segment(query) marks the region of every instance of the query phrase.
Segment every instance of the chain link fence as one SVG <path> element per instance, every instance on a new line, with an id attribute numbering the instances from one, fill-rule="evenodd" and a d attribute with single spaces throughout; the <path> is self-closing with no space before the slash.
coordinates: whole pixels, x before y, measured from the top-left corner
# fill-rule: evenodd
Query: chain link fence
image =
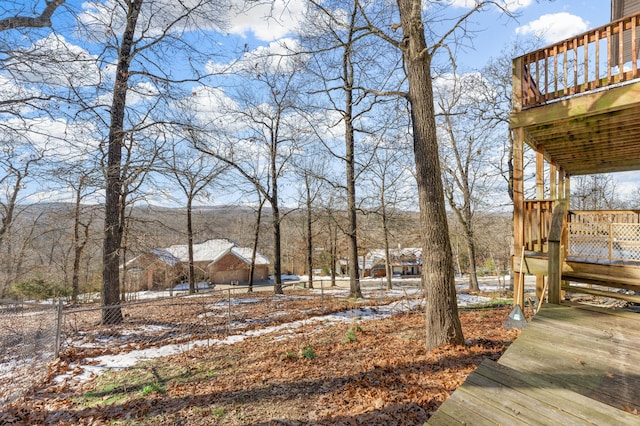
<path id="1" fill-rule="evenodd" d="M 49 363 L 57 357 L 58 340 L 61 308 L 62 304 L 44 304 L 30 303 L 8 300 L 0 300 L 0 407 L 27 393 L 34 385 L 46 377 Z"/>
<path id="2" fill-rule="evenodd" d="M 346 320 L 357 317 L 367 310 L 375 312 L 382 305 L 397 304 L 392 308 L 400 312 L 411 310 L 413 301 L 423 299 L 422 288 L 410 285 L 397 286 L 391 291 L 385 289 L 382 282 L 362 287 L 365 299 L 356 301 L 349 299 L 349 289 L 342 286 L 331 286 L 328 281 L 315 281 L 313 290 L 306 288 L 306 282 L 283 285 L 284 295 L 274 295 L 272 286 L 254 287 L 252 292 L 245 286 L 232 286 L 189 295 L 184 293 L 166 297 L 142 298 L 114 306 L 104 307 L 94 304 L 68 306 L 63 310 L 61 305 L 45 305 L 9 303 L 1 305 L 0 319 L 3 333 L 2 338 L 3 357 L 0 366 L 3 393 L 0 397 L 0 407 L 26 393 L 29 387 L 45 378 L 48 373 L 48 363 L 59 357 L 72 370 L 81 365 L 84 370 L 96 372 L 101 363 L 133 362 L 158 356 L 182 353 L 195 347 L 234 342 L 238 339 L 289 328 L 314 321 L 322 321 L 323 315 L 342 315 Z M 161 294 L 148 294 L 147 296 L 164 296 Z"/>

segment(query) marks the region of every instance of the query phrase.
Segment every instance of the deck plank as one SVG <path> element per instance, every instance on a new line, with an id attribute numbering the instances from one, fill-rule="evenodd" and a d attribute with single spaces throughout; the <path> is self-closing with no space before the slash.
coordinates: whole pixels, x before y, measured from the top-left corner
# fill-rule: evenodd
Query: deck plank
<path id="1" fill-rule="evenodd" d="M 497 362 L 485 360 L 445 402 L 427 424 L 562 424 L 566 425 L 605 424 L 640 424 L 640 416 L 628 412 L 640 408 L 640 352 L 637 348 L 640 341 L 640 315 L 632 312 L 609 311 L 591 307 L 546 305 Z"/>

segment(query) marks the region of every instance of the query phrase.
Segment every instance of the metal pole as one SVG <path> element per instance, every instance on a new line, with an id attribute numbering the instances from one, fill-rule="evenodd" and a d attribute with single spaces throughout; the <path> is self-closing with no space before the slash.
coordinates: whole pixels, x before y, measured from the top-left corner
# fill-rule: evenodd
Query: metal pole
<path id="1" fill-rule="evenodd" d="M 324 297 L 324 293 L 323 284 L 321 280 L 321 300 L 322 312 L 323 316 L 325 314 Z"/>
<path id="2" fill-rule="evenodd" d="M 61 330 L 62 326 L 63 310 L 63 304 L 62 300 L 58 301 L 57 311 L 56 328 L 55 345 L 54 354 L 55 358 L 59 357 L 60 346 Z"/>
<path id="3" fill-rule="evenodd" d="M 231 332 L 231 288 L 228 288 L 228 319 L 227 323 L 228 333 L 229 335 Z"/>

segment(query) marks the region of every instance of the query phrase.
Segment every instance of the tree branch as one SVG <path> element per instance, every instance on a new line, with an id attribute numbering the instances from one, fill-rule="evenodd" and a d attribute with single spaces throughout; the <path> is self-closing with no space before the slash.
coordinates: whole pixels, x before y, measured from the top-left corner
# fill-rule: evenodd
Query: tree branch
<path id="1" fill-rule="evenodd" d="M 0 31 L 4 31 L 12 29 L 25 27 L 34 28 L 51 27 L 51 17 L 57 8 L 65 2 L 65 0 L 48 0 L 46 4 L 45 8 L 40 15 L 35 17 L 23 16 L 14 16 L 0 19 Z"/>

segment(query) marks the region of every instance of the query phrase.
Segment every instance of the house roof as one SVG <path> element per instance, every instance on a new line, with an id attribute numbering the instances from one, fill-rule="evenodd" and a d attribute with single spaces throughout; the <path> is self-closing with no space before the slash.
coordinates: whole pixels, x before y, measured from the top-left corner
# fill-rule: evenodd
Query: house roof
<path id="1" fill-rule="evenodd" d="M 417 265 L 421 264 L 421 260 L 422 248 L 401 248 L 397 249 L 389 249 L 390 263 L 395 266 L 412 265 Z M 385 249 L 373 249 L 368 252 L 364 259 L 364 266 L 361 260 L 359 263 L 361 268 L 365 270 L 370 269 L 379 264 L 384 262 L 385 258 Z"/>
<path id="2" fill-rule="evenodd" d="M 197 244 L 193 244 L 193 258 L 194 262 L 215 262 L 231 251 L 231 249 L 237 246 L 236 244 L 226 239 L 213 239 Z M 189 260 L 188 251 L 188 245 L 174 245 L 164 249 L 168 253 L 176 258 L 181 262 L 186 262 Z"/>
<path id="3" fill-rule="evenodd" d="M 215 263 L 230 252 L 244 262 L 251 264 L 251 259 L 252 249 L 238 246 L 236 243 L 226 239 L 213 239 L 197 244 L 193 244 L 193 256 L 194 262 L 202 262 Z M 162 262 L 172 266 L 182 262 L 188 262 L 189 258 L 188 253 L 188 245 L 173 245 L 167 248 L 157 248 L 150 251 L 155 256 Z M 266 265 L 270 264 L 269 259 L 260 253 L 256 253 L 256 265 Z M 133 258 L 130 262 L 135 261 Z"/>
<path id="4" fill-rule="evenodd" d="M 239 247 L 237 246 L 232 249 L 232 251 L 235 255 L 243 260 L 250 265 L 253 249 L 244 247 Z M 270 263 L 269 259 L 265 256 L 257 252 L 256 251 L 255 262 L 256 265 L 269 265 Z"/>

